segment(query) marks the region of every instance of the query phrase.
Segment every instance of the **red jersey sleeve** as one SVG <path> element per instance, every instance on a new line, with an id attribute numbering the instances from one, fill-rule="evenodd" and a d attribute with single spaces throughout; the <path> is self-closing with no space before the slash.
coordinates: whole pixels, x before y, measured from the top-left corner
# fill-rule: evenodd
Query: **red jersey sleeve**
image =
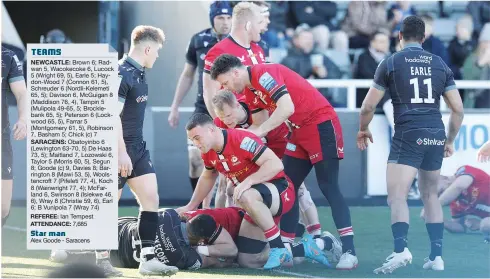
<path id="1" fill-rule="evenodd" d="M 217 116 L 215 119 L 214 117 L 214 123 L 217 127 L 225 129 L 229 129 L 228 128 Z"/>
<path id="2" fill-rule="evenodd" d="M 210 74 L 210 71 L 213 65 L 215 60 L 218 56 L 222 54 L 222 52 L 220 48 L 215 45 L 215 46 L 210 49 L 207 53 L 205 57 L 204 66 L 204 70 L 203 68 L 204 73 Z"/>
<path id="3" fill-rule="evenodd" d="M 464 175 L 468 175 L 472 177 L 475 179 L 474 173 L 472 171 L 473 168 L 465 165 L 465 166 L 460 167 L 456 172 L 455 175 L 457 177 Z"/>
<path id="4" fill-rule="evenodd" d="M 213 164 L 211 162 L 211 160 L 210 160 L 208 155 L 206 154 L 202 154 L 201 156 L 203 160 L 205 168 L 208 170 L 214 170 L 215 168 Z"/>
<path id="5" fill-rule="evenodd" d="M 279 71 L 271 71 L 269 66 L 268 70 L 259 68 L 252 76 L 254 82 L 252 84 L 255 88 L 263 92 L 267 92 L 273 101 L 276 102 L 283 96 L 288 93 L 283 76 L 281 75 Z"/>
<path id="6" fill-rule="evenodd" d="M 251 133 L 243 131 L 243 133 L 239 140 L 240 140 L 239 145 L 241 155 L 247 159 L 248 159 L 255 163 L 260 157 L 266 149 L 267 148 L 262 141 L 258 137 Z"/>

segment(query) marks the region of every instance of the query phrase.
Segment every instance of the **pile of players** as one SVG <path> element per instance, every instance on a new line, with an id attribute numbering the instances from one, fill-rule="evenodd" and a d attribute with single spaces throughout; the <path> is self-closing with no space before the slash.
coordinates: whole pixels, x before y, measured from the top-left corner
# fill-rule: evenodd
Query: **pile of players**
<path id="1" fill-rule="evenodd" d="M 330 267 L 325 251 L 332 253 L 337 269 L 354 269 L 358 265 L 349 210 L 340 191 L 338 183 L 339 162 L 344 156 L 342 130 L 337 114 L 322 94 L 306 80 L 282 65 L 266 64 L 267 56 L 260 44 L 260 34 L 267 28 L 267 6 L 242 1 L 232 9 L 225 1 L 212 3 L 210 17 L 213 27 L 194 36 L 188 49 L 186 67 L 180 79 L 174 104 L 178 105 L 188 87 L 186 77 L 199 66 L 202 77 L 202 93 L 198 98 L 199 106 L 186 124 L 187 135 L 194 149 L 198 149 L 205 168 L 195 183 L 194 195 L 186 206 L 176 209 L 158 210 L 158 197 L 154 170 L 142 138 L 143 117 L 147 93 L 145 68 L 151 68 L 163 41 L 163 31 L 150 27 L 139 27 L 133 31 L 131 52 L 121 62 L 122 81 L 119 95 L 121 102 L 121 126 L 119 162 L 120 188 L 127 182 L 137 197 L 142 209 L 139 217 L 125 217 L 119 219 L 119 250 L 111 252 L 112 262 L 121 267 L 138 267 L 142 274 L 175 274 L 177 270 L 238 265 L 244 267 L 271 269 L 298 263 L 305 257 Z M 417 62 L 402 64 L 405 57 L 429 55 L 419 47 L 424 38 L 424 22 L 416 17 L 408 17 L 404 21 L 400 37 L 404 50 L 382 62 L 361 110 L 359 132 L 357 136 L 358 147 L 363 151 L 373 138 L 368 128 L 376 106 L 386 91 L 390 91 L 395 109 L 396 129 L 388 166 L 387 179 L 395 250 L 375 272 L 389 273 L 413 260 L 407 246 L 408 210 L 406 195 L 418 169 L 428 231 L 431 241 L 431 254 L 424 265 L 424 269 L 443 270 L 442 251 L 443 221 L 436 188 L 443 157 L 451 156 L 453 142 L 463 119 L 462 105 L 449 68 L 439 59 L 432 59 L 432 81 L 407 84 L 411 66 L 422 66 Z M 322 233 L 315 207 L 303 182 L 314 166 L 321 190 L 331 206 L 333 219 L 340 235 L 340 242 L 329 232 Z M 214 209 L 197 209 L 213 189 L 220 175 L 218 207 Z M 441 95 L 452 111 L 448 135 L 444 132 L 439 110 Z M 300 213 L 306 214 L 308 233 L 294 244 Z M 113 276 L 119 274 L 110 264 L 107 252 L 99 251 L 95 255 Z M 419 143 L 421 137 L 444 141 L 444 145 L 426 146 Z M 176 125 L 174 110 L 168 121 Z M 435 93 L 424 89 L 433 86 Z"/>

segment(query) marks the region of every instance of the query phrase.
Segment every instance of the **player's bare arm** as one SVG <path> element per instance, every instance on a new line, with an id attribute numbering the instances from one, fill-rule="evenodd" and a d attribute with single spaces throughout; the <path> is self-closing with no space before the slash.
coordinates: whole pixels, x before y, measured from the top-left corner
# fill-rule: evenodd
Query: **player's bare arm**
<path id="1" fill-rule="evenodd" d="M 120 117 L 117 117 L 117 124 L 119 133 L 118 138 L 118 171 L 122 177 L 126 177 L 131 175 L 132 170 L 133 166 L 130 158 L 127 152 L 123 134 L 122 122 Z M 119 104 L 119 115 L 121 115 L 124 107 L 125 100 L 120 97 Z"/>
<path id="2" fill-rule="evenodd" d="M 216 239 L 211 245 L 203 246 L 198 246 L 196 249 L 199 253 L 205 256 L 213 257 L 217 258 L 221 257 L 230 258 L 235 258 L 238 254 L 238 249 L 229 233 L 226 229 L 222 228 L 219 235 Z"/>
<path id="3" fill-rule="evenodd" d="M 184 68 L 179 78 L 175 92 L 173 101 L 171 107 L 171 109 L 168 120 L 169 124 L 172 128 L 176 128 L 179 122 L 179 114 L 178 109 L 183 99 L 188 93 L 192 85 L 196 71 L 196 66 L 192 65 L 188 63 L 185 63 Z"/>
<path id="4" fill-rule="evenodd" d="M 447 134 L 447 139 L 445 149 L 445 157 L 451 156 L 453 152 L 453 143 L 456 136 L 461 126 L 464 117 L 463 104 L 461 98 L 457 89 L 453 89 L 446 92 L 443 96 L 444 100 L 451 111 L 449 121 L 449 126 Z"/>
<path id="5" fill-rule="evenodd" d="M 15 140 L 23 140 L 26 136 L 27 128 L 26 124 L 27 120 L 26 104 L 27 100 L 26 96 L 27 92 L 25 80 L 21 80 L 10 83 L 11 90 L 15 97 L 17 102 L 18 112 L 18 118 L 17 122 L 13 125 L 13 136 Z"/>
<path id="6" fill-rule="evenodd" d="M 449 204 L 453 201 L 457 199 L 457 197 L 473 183 L 473 177 L 469 175 L 462 175 L 458 177 L 457 177 L 453 183 L 440 195 L 439 200 L 442 206 L 445 206 Z"/>
<path id="7" fill-rule="evenodd" d="M 212 99 L 214 95 L 221 87 L 220 83 L 214 80 L 212 80 L 211 75 L 208 73 L 204 72 L 203 75 L 203 96 L 205 103 L 207 109 L 213 119 L 217 117 L 216 113 L 214 111 L 212 103 Z"/>
<path id="8" fill-rule="evenodd" d="M 363 102 L 360 113 L 360 124 L 359 131 L 357 137 L 357 145 L 359 149 L 364 150 L 368 147 L 368 139 L 373 142 L 372 136 L 368 128 L 369 124 L 372 120 L 375 112 L 376 107 L 383 97 L 385 92 L 376 88 L 371 87 L 368 92 Z"/>
<path id="9" fill-rule="evenodd" d="M 204 169 L 200 177 L 195 190 L 190 201 L 186 206 L 175 209 L 178 213 L 195 210 L 204 199 L 209 193 L 212 189 L 215 183 L 218 176 L 218 172 L 214 169 L 212 170 Z"/>
<path id="10" fill-rule="evenodd" d="M 272 114 L 255 132 L 259 137 L 264 137 L 267 133 L 276 128 L 286 121 L 290 116 L 294 114 L 295 108 L 292 100 L 289 94 L 284 94 L 280 91 L 278 94 L 279 95 L 283 94 L 276 102 L 277 107 Z M 286 87 L 282 92 L 287 92 Z"/>
<path id="11" fill-rule="evenodd" d="M 250 128 L 252 130 L 258 129 L 263 123 L 269 119 L 269 113 L 267 110 L 263 109 L 262 110 L 252 113 L 252 124 Z"/>
<path id="12" fill-rule="evenodd" d="M 274 177 L 281 171 L 285 168 L 282 162 L 273 151 L 268 148 L 264 147 L 265 149 L 260 157 L 255 162 L 260 168 L 254 173 L 246 178 L 240 185 L 235 188 L 233 198 L 236 205 L 242 194 L 252 186 L 258 184 L 266 182 L 270 180 Z"/>

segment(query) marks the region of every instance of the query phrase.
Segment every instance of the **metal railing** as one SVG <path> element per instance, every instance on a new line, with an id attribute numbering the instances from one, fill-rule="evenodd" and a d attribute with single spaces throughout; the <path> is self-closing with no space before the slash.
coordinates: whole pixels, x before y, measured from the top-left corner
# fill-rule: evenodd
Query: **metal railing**
<path id="1" fill-rule="evenodd" d="M 317 88 L 347 88 L 347 106 L 346 110 L 356 110 L 356 92 L 357 88 L 369 88 L 372 84 L 372 80 L 364 79 L 314 79 L 312 80 L 308 80 L 311 84 Z M 490 89 L 490 81 L 470 80 L 456 80 L 455 82 L 458 89 Z M 171 107 L 154 106 L 150 108 L 154 112 L 169 112 Z M 180 107 L 179 110 L 181 112 L 194 112 L 194 107 Z M 440 101 L 442 111 L 448 110 L 444 101 Z"/>
<path id="2" fill-rule="evenodd" d="M 358 79 L 343 79 L 339 80 L 318 79 L 314 80 L 308 80 L 311 84 L 317 88 L 347 88 L 347 109 L 353 110 L 356 109 L 356 92 L 357 88 L 369 88 L 372 84 L 372 80 Z M 490 81 L 470 80 L 456 80 L 455 82 L 458 89 L 490 89 Z M 444 101 L 441 101 L 441 110 L 447 110 L 447 107 Z"/>

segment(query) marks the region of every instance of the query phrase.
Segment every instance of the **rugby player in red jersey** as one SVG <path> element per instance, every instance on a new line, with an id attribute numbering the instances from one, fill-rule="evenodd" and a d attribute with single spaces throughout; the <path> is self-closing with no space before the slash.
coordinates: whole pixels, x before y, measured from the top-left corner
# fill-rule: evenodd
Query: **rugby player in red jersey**
<path id="1" fill-rule="evenodd" d="M 219 129 L 208 115 L 202 114 L 195 114 L 190 119 L 186 126 L 188 137 L 202 153 L 202 157 L 205 164 L 205 169 L 199 180 L 195 191 L 189 203 L 185 206 L 178 209 L 179 212 L 194 210 L 211 190 L 219 172 L 225 175 L 235 186 L 233 199 L 235 203 L 247 212 L 242 223 L 240 233 L 243 229 L 245 224 L 250 224 L 252 228 L 245 230 L 245 233 L 249 233 L 254 225 L 260 227 L 271 248 L 264 269 L 272 269 L 292 260 L 292 256 L 282 243 L 277 225 L 280 221 L 282 215 L 290 210 L 295 200 L 294 187 L 283 171 L 282 161 L 255 135 L 246 131 L 231 129 Z M 324 263 L 328 261 L 323 252 L 313 249 L 319 261 Z M 316 244 L 306 241 L 307 246 L 317 248 Z"/>
<path id="2" fill-rule="evenodd" d="M 241 95 L 238 100 L 236 96 L 231 90 L 222 89 L 213 97 L 212 102 L 215 112 L 218 117 L 214 119 L 214 123 L 221 128 L 238 128 L 247 129 L 253 126 L 258 126 L 253 124 L 252 115 L 254 111 L 260 113 L 261 108 L 256 108 L 254 104 L 258 102 L 257 98 L 248 105 L 244 101 L 245 96 Z M 337 239 L 330 233 L 326 230 L 321 236 L 321 227 L 316 206 L 313 201 L 309 192 L 303 183 L 299 189 L 297 197 L 303 223 L 304 223 L 309 234 L 313 236 L 318 246 L 332 252 L 334 261 L 338 261 L 342 253 L 342 248 Z M 286 124 L 285 123 L 270 131 L 262 140 L 281 160 L 285 151 L 290 131 Z M 226 184 L 220 184 L 218 191 L 221 193 L 217 203 L 223 204 L 225 199 L 229 203 L 232 191 L 226 189 Z M 289 243 L 293 243 L 295 236 L 294 232 L 295 224 L 291 223 L 291 229 L 293 233 L 290 235 L 282 229 L 286 226 L 282 220 L 281 225 L 281 238 Z"/>
<path id="3" fill-rule="evenodd" d="M 337 265 L 337 269 L 352 269 L 358 266 L 358 260 L 355 253 L 350 212 L 340 191 L 338 183 L 339 162 L 344 156 L 344 150 L 341 126 L 337 115 L 333 108 L 317 89 L 306 80 L 293 71 L 280 64 L 262 64 L 245 67 L 239 59 L 231 55 L 224 54 L 216 59 L 211 70 L 211 78 L 218 81 L 224 88 L 237 92 L 242 92 L 246 95 L 247 101 L 258 97 L 261 101 L 259 107 L 273 111 L 269 118 L 257 128 L 251 130 L 260 138 L 286 121 L 292 129 L 292 134 L 287 145 L 285 155 L 283 159 L 285 171 L 295 186 L 296 191 L 314 166 L 319 186 L 331 206 L 333 218 L 343 243 L 343 253 Z M 298 201 L 285 219 L 294 218 L 296 222 L 299 218 Z M 256 90 L 244 90 L 251 87 Z"/>
<path id="4" fill-rule="evenodd" d="M 229 36 L 219 42 L 208 51 L 205 58 L 205 62 L 203 74 L 203 94 L 205 103 L 208 111 L 214 120 L 216 116 L 211 103 L 212 98 L 220 88 L 220 84 L 214 81 L 210 77 L 210 70 L 216 58 L 222 54 L 230 54 L 235 56 L 246 65 L 261 64 L 266 62 L 266 57 L 263 49 L 258 43 L 261 39 L 260 34 L 263 28 L 264 17 L 261 14 L 261 8 L 255 4 L 250 2 L 240 2 L 234 6 L 232 17 L 232 28 Z"/>
<path id="5" fill-rule="evenodd" d="M 438 190 L 440 194 L 439 199 L 442 206 L 450 205 L 452 219 L 444 222 L 445 229 L 454 233 L 461 233 L 478 230 L 484 234 L 485 241 L 490 241 L 489 235 L 490 231 L 490 176 L 482 170 L 468 165 L 464 165 L 459 168 L 453 176 L 441 176 L 439 181 Z M 425 213 L 423 209 L 420 216 L 424 218 Z"/>

